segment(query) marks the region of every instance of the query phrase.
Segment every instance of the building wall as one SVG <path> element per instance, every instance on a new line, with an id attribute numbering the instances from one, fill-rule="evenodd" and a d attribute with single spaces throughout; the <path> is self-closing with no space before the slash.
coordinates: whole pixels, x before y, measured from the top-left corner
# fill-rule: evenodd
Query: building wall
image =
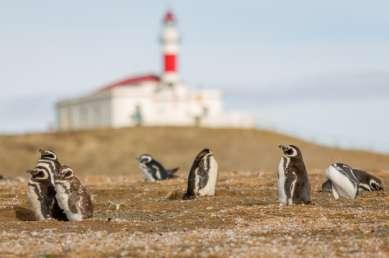
<path id="1" fill-rule="evenodd" d="M 111 112 L 112 114 L 111 95 L 109 92 L 104 92 L 91 95 L 86 97 L 73 99 L 65 100 L 58 102 L 56 106 L 57 114 L 57 126 L 59 130 L 65 130 L 82 129 L 106 127 L 111 127 L 112 125 Z"/>
<path id="2" fill-rule="evenodd" d="M 141 125 L 148 126 L 162 126 L 166 125 L 179 126 L 236 127 L 255 127 L 255 121 L 251 116 L 238 113 L 225 113 L 223 110 L 222 93 L 217 90 L 209 90 L 193 91 L 181 84 L 175 88 L 158 89 L 158 85 L 152 82 L 148 82 L 141 85 L 134 85 L 126 87 L 121 87 L 79 98 L 61 101 L 57 105 L 58 130 L 66 130 L 83 129 L 105 127 L 121 127 Z"/>
<path id="3" fill-rule="evenodd" d="M 112 91 L 112 121 L 113 127 L 135 126 L 136 125 L 145 123 L 153 112 L 151 105 L 152 105 L 152 101 L 151 97 L 154 93 L 157 85 L 154 83 L 147 83 L 140 86 L 129 87 L 116 89 Z"/>

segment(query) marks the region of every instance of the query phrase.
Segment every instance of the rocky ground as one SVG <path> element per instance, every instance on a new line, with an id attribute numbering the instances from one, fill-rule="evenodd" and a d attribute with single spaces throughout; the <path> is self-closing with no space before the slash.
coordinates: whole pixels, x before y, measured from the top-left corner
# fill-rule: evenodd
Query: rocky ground
<path id="1" fill-rule="evenodd" d="M 355 200 L 344 200 L 335 201 L 329 194 L 317 192 L 324 178 L 322 169 L 310 169 L 310 178 L 312 182 L 313 204 L 288 207 L 280 207 L 276 200 L 276 185 L 274 171 L 242 171 L 236 172 L 221 169 L 216 196 L 187 201 L 181 200 L 186 185 L 185 172 L 181 171 L 180 178 L 156 183 L 144 183 L 138 173 L 128 176 L 82 176 L 82 180 L 89 188 L 95 204 L 95 218 L 83 222 L 33 221 L 26 196 L 26 178 L 22 177 L 0 180 L 0 257 L 211 257 L 389 257 L 389 195 L 385 193 L 364 193 Z M 375 170 L 375 174 L 384 179 L 385 185 L 389 186 L 389 171 Z"/>

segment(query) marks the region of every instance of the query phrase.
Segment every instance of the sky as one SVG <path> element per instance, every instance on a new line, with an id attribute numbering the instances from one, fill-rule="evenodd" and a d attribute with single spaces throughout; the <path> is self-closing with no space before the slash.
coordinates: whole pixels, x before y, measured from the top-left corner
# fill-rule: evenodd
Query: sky
<path id="1" fill-rule="evenodd" d="M 182 35 L 182 45 L 180 55 L 180 77 L 195 88 L 216 88 L 224 90 L 227 109 L 250 112 L 256 116 L 258 126 L 284 132 L 318 142 L 337 146 L 370 149 L 389 153 L 389 123 L 388 119 L 389 99 L 389 2 L 373 0 L 281 1 L 223 1 L 219 0 L 175 1 L 144 0 L 140 1 L 23 1 L 0 1 L 0 133 L 43 131 L 55 125 L 54 103 L 57 99 L 85 94 L 105 84 L 132 74 L 140 74 L 161 71 L 161 54 L 158 40 L 163 12 L 171 7 L 177 15 L 179 29 Z"/>

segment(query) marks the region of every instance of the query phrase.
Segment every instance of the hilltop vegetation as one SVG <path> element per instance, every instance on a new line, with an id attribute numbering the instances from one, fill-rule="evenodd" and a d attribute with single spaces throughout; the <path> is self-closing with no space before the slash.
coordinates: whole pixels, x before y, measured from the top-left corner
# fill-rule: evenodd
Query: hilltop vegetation
<path id="1" fill-rule="evenodd" d="M 213 150 L 218 161 L 221 171 L 256 171 L 261 170 L 274 171 L 279 163 L 280 152 L 276 145 L 283 143 L 292 143 L 298 145 L 302 149 L 308 169 L 325 168 L 333 161 L 343 161 L 351 164 L 356 167 L 372 170 L 389 169 L 389 156 L 363 151 L 344 150 L 333 148 L 324 147 L 281 134 L 260 130 L 187 128 L 171 127 L 167 128 L 137 128 L 107 129 L 73 132 L 33 134 L 6 136 L 0 136 L 0 174 L 18 176 L 23 175 L 25 171 L 34 165 L 38 156 L 37 149 L 42 148 L 51 148 L 56 151 L 62 162 L 73 167 L 80 175 L 122 175 L 139 174 L 135 157 L 142 153 L 150 153 L 168 166 L 181 166 L 181 173 L 186 173 L 195 155 L 204 147 L 208 147 Z"/>

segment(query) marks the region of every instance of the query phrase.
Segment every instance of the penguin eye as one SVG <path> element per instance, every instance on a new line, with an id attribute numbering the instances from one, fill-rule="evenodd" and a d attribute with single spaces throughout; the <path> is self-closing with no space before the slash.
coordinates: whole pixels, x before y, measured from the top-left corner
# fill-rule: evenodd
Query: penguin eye
<path id="1" fill-rule="evenodd" d="M 42 158 L 51 159 L 55 160 L 56 159 L 56 155 L 52 153 L 48 152 L 47 152 L 43 154 L 42 153 Z"/>
<path id="2" fill-rule="evenodd" d="M 294 152 L 292 151 L 294 150 L 290 148 L 284 152 L 288 155 L 292 155 Z"/>
<path id="3" fill-rule="evenodd" d="M 141 160 L 142 163 L 149 163 L 151 161 L 151 157 L 147 156 L 144 156 Z"/>
<path id="4" fill-rule="evenodd" d="M 68 178 L 72 177 L 73 173 L 71 170 L 66 170 L 64 173 L 64 177 L 67 178 Z"/>
<path id="5" fill-rule="evenodd" d="M 48 158 L 55 159 L 56 158 L 54 154 L 50 153 L 45 156 Z"/>
<path id="6" fill-rule="evenodd" d="M 32 177 L 38 179 L 42 179 L 46 177 L 45 173 L 42 171 L 38 171 L 34 172 Z"/>
<path id="7" fill-rule="evenodd" d="M 377 191 L 381 189 L 382 189 L 380 185 L 380 183 L 379 185 L 376 181 L 372 181 L 370 184 L 373 189 Z"/>

